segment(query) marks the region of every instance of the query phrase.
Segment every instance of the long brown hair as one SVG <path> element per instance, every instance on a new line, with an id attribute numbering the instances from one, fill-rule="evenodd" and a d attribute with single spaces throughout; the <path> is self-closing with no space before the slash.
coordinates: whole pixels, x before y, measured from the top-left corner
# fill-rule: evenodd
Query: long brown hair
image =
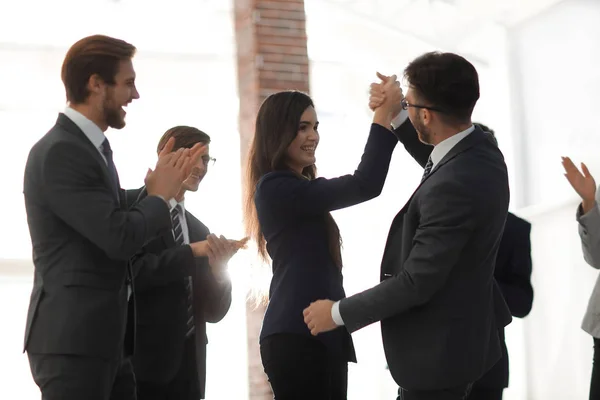
<path id="1" fill-rule="evenodd" d="M 255 134 L 249 152 L 246 171 L 245 213 L 244 218 L 246 233 L 256 242 L 259 254 L 264 261 L 268 261 L 268 254 L 266 248 L 266 241 L 259 223 L 254 199 L 256 190 L 256 186 L 261 177 L 269 172 L 290 169 L 287 163 L 287 149 L 297 135 L 302 114 L 310 106 L 314 107 L 313 102 L 309 96 L 299 91 L 284 91 L 268 96 L 260 107 L 256 120 Z M 326 213 L 324 217 L 326 221 L 330 254 L 336 266 L 342 268 L 341 249 L 341 238 L 338 226 L 330 213 Z M 314 164 L 303 169 L 301 176 L 312 181 L 316 176 L 316 168 Z"/>

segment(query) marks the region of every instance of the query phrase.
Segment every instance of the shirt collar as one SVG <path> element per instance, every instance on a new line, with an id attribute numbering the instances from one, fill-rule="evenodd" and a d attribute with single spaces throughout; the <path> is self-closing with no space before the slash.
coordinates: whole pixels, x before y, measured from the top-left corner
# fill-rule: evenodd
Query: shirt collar
<path id="1" fill-rule="evenodd" d="M 432 168 L 434 168 L 448 153 L 458 143 L 472 132 L 473 132 L 475 128 L 472 124 L 468 129 L 462 131 L 444 140 L 438 144 L 434 146 L 430 156 L 432 163 Z"/>
<path id="2" fill-rule="evenodd" d="M 63 113 L 77 125 L 92 144 L 98 149 L 100 149 L 106 139 L 106 137 L 100 128 L 96 124 L 79 112 L 70 107 L 66 107 Z"/>

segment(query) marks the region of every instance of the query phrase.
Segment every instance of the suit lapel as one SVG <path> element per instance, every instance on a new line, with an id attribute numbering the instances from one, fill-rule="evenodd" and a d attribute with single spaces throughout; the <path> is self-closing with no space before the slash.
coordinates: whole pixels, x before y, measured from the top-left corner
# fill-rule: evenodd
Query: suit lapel
<path id="1" fill-rule="evenodd" d="M 113 184 L 109 170 L 105 161 L 100 154 L 98 149 L 94 147 L 90 140 L 86 136 L 84 132 L 68 117 L 60 112 L 56 123 L 69 133 L 73 134 L 77 139 L 81 141 L 83 145 L 89 149 L 92 157 L 96 162 L 100 164 L 105 180 L 112 189 Z M 120 185 L 117 172 L 117 185 L 119 185 L 117 189 L 120 193 Z M 122 207 L 122 199 L 120 197 L 116 199 Z M 113 188 L 112 193 L 116 192 Z"/>
<path id="2" fill-rule="evenodd" d="M 452 159 L 474 146 L 486 138 L 487 133 L 483 132 L 480 128 L 476 126 L 474 131 L 457 143 L 440 161 L 430 173 L 418 186 L 405 204 L 395 217 L 391 225 L 384 251 L 384 258 L 391 241 L 390 240 L 395 233 L 399 224 L 400 226 L 405 214 L 415 195 L 423 184 L 435 173 Z"/>

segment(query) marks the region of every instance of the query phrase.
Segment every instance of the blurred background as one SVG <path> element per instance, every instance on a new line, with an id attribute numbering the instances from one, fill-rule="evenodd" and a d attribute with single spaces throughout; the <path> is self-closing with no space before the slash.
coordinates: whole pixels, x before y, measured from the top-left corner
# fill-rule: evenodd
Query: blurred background
<path id="1" fill-rule="evenodd" d="M 587 399 L 592 361 L 592 339 L 579 328 L 597 273 L 583 261 L 575 218 L 577 197 L 563 176 L 560 155 L 570 155 L 576 163 L 583 161 L 600 177 L 600 135 L 593 119 L 600 107 L 600 1 L 592 0 L 174 0 L 168 2 L 133 0 L 0 0 L 0 126 L 3 142 L 0 169 L 0 399 L 38 400 L 40 390 L 34 385 L 22 346 L 26 312 L 32 285 L 31 247 L 22 194 L 23 169 L 29 149 L 53 124 L 66 102 L 59 69 L 68 47 L 84 36 L 100 33 L 125 39 L 139 48 L 134 62 L 141 98 L 128 107 L 127 128 L 108 132 L 123 188 L 141 187 L 147 167 L 154 164 L 157 140 L 170 127 L 184 124 L 198 127 L 212 136 L 211 155 L 217 159 L 196 195 L 186 199 L 186 206 L 214 232 L 230 236 L 242 236 L 241 191 L 242 161 L 252 133 L 255 113 L 262 100 L 273 91 L 288 89 L 307 90 L 314 99 L 320 123 L 321 140 L 317 163 L 320 176 L 331 177 L 352 172 L 360 159 L 369 128 L 368 89 L 377 72 L 400 75 L 408 62 L 422 53 L 434 50 L 458 52 L 472 62 L 480 74 L 481 95 L 473 119 L 494 129 L 509 168 L 511 189 L 511 211 L 533 223 L 532 240 L 534 302 L 531 314 L 506 328 L 511 364 L 511 380 L 504 399 L 515 400 Z M 257 263 L 253 251 L 239 253 L 230 264 L 235 299 L 225 320 L 209 327 L 207 399 L 268 399 L 269 395 L 257 349 L 257 335 L 263 311 L 246 304 L 246 293 L 259 279 L 251 266 Z M 422 171 L 400 146 L 394 156 L 383 195 L 365 204 L 334 213 L 344 238 L 345 286 L 349 295 L 378 283 L 380 261 L 390 222 L 416 188 Z M 397 389 L 386 368 L 378 323 L 354 334 L 359 363 L 350 367 L 349 399 L 393 399 Z"/>

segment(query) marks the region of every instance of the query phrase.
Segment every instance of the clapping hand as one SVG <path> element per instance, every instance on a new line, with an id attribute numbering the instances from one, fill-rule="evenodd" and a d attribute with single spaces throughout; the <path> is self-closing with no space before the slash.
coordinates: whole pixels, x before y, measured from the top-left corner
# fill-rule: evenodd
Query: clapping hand
<path id="1" fill-rule="evenodd" d="M 593 177 L 584 163 L 581 163 L 582 174 L 569 157 L 562 157 L 562 163 L 565 170 L 565 176 L 571 185 L 581 198 L 582 200 L 582 207 L 585 214 L 595 205 L 596 183 Z"/>
<path id="2" fill-rule="evenodd" d="M 223 274 L 229 260 L 238 250 L 246 248 L 249 238 L 247 237 L 240 240 L 236 240 L 228 239 L 223 236 L 218 236 L 213 234 L 209 234 L 206 240 L 198 242 L 191 243 L 190 246 L 195 257 L 208 257 L 209 264 L 215 276 Z"/>
<path id="3" fill-rule="evenodd" d="M 173 151 L 175 140 L 171 138 L 160 152 L 158 158 L 156 165 L 154 170 L 148 169 L 145 181 L 147 191 L 149 195 L 157 195 L 162 197 L 167 201 L 174 197 L 179 193 L 182 183 L 188 177 L 192 165 L 196 165 L 204 152 L 206 144 L 198 143 L 190 149 L 184 148 Z"/>

